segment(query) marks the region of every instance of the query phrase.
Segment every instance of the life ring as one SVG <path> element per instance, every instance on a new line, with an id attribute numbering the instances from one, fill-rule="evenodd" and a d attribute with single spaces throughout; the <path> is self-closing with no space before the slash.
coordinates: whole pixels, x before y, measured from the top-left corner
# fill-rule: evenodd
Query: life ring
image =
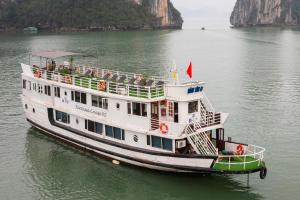
<path id="1" fill-rule="evenodd" d="M 168 128 L 169 129 L 167 124 L 163 123 L 161 123 L 160 126 L 160 130 L 162 134 L 166 134 L 168 132 Z"/>
<path id="2" fill-rule="evenodd" d="M 244 153 L 244 149 L 243 145 L 239 144 L 236 148 L 236 153 L 239 155 L 243 155 Z"/>
<path id="3" fill-rule="evenodd" d="M 261 169 L 260 172 L 260 177 L 261 179 L 265 179 L 267 174 L 267 168 L 265 167 Z"/>
<path id="4" fill-rule="evenodd" d="M 65 83 L 70 84 L 72 84 L 72 80 L 70 76 L 68 76 L 68 75 L 64 77 L 65 81 L 64 79 Z"/>
<path id="5" fill-rule="evenodd" d="M 41 78 L 41 71 L 38 69 L 36 69 L 34 73 L 34 77 Z"/>
<path id="6" fill-rule="evenodd" d="M 99 90 L 104 91 L 106 90 L 106 82 L 104 80 L 100 80 L 99 83 Z"/>

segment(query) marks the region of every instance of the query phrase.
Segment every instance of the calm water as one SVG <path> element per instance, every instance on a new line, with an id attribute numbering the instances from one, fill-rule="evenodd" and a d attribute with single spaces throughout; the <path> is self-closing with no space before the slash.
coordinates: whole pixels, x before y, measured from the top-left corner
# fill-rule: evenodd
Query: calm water
<path id="1" fill-rule="evenodd" d="M 259 29 L 229 30 L 199 31 L 194 30 L 174 31 L 107 33 L 91 33 L 23 35 L 0 35 L 0 93 L 0 199 L 125 199 L 278 199 L 299 199 L 300 193 L 300 155 L 300 129 L 300 30 Z M 135 72 L 143 72 L 149 74 L 162 74 L 168 72 L 172 61 L 176 60 L 178 67 L 185 68 L 190 60 L 194 63 L 194 76 L 207 82 L 206 91 L 216 109 L 231 114 L 227 124 L 225 133 L 237 140 L 266 147 L 266 159 L 269 170 L 267 180 L 261 181 L 256 174 L 251 176 L 251 189 L 246 188 L 246 176 L 197 176 L 168 174 L 127 166 L 114 166 L 109 162 L 60 143 L 32 129 L 25 120 L 20 99 L 20 77 L 21 69 L 18 63 L 27 61 L 27 51 L 66 50 L 95 55 L 98 59 L 83 58 L 88 62 L 99 63 L 106 67 Z"/>

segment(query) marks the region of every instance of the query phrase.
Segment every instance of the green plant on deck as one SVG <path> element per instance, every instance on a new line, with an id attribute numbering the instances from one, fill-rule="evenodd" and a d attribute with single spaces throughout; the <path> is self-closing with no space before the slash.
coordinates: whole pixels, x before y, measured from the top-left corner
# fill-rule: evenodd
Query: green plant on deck
<path id="1" fill-rule="evenodd" d="M 71 73 L 70 69 L 64 68 L 62 69 L 60 69 L 59 72 L 60 74 L 65 75 L 71 74 Z"/>

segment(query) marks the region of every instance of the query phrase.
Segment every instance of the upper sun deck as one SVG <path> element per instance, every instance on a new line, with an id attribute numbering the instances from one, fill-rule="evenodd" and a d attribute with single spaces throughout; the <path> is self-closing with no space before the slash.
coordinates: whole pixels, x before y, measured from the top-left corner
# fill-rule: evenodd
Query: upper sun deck
<path id="1" fill-rule="evenodd" d="M 78 65 L 72 64 L 73 60 L 72 56 L 77 56 L 81 54 L 70 52 L 40 52 L 36 53 L 33 53 L 32 56 L 40 57 L 40 64 L 26 65 L 22 64 L 22 68 L 27 68 L 27 70 L 22 69 L 34 77 L 56 82 L 107 93 L 153 101 L 160 99 L 165 99 L 167 95 L 168 98 L 175 99 L 187 100 L 194 97 L 194 94 L 199 94 L 203 89 L 203 82 L 197 81 L 179 84 L 173 84 L 164 77 L 158 76 L 147 76 L 142 74 L 130 73 L 106 69 L 102 69 L 95 67 Z M 58 58 L 65 57 L 71 55 L 70 62 L 65 61 L 58 66 L 55 61 Z M 42 58 L 46 59 L 46 63 L 42 64 Z"/>

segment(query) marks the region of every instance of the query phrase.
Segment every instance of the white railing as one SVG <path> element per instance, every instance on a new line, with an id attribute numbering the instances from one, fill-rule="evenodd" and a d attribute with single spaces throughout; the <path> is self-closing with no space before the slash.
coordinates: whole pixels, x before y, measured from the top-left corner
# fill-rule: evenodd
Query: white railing
<path id="1" fill-rule="evenodd" d="M 257 162 L 257 164 L 258 168 L 260 166 L 262 162 L 264 157 L 263 155 L 265 151 L 265 148 L 253 145 L 248 145 L 246 151 L 243 155 L 219 155 L 217 160 L 215 164 L 224 165 L 230 170 L 233 165 L 243 165 L 243 168 L 245 171 L 247 164 L 255 163 Z M 248 157 L 248 161 L 247 159 Z"/>
<path id="2" fill-rule="evenodd" d="M 203 96 L 203 100 L 202 98 L 201 101 L 204 105 L 204 106 L 208 112 L 212 112 L 215 113 L 215 110 L 208 98 L 205 93 L 206 92 L 202 92 Z"/>
<path id="3" fill-rule="evenodd" d="M 154 86 L 141 86 L 132 84 L 124 83 L 120 83 L 104 80 L 98 77 L 93 78 L 86 76 L 82 76 L 76 74 L 72 75 L 66 74 L 61 74 L 55 71 L 49 71 L 41 69 L 37 67 L 32 67 L 33 74 L 37 69 L 40 72 L 38 76 L 41 78 L 53 81 L 67 84 L 81 87 L 89 89 L 121 95 L 141 98 L 150 99 L 164 96 L 165 92 L 165 88 L 164 85 Z M 104 81 L 105 88 L 100 86 L 100 81 Z M 87 70 L 84 68 L 78 68 L 82 71 Z M 97 71 L 95 73 L 101 73 L 103 72 Z"/>

